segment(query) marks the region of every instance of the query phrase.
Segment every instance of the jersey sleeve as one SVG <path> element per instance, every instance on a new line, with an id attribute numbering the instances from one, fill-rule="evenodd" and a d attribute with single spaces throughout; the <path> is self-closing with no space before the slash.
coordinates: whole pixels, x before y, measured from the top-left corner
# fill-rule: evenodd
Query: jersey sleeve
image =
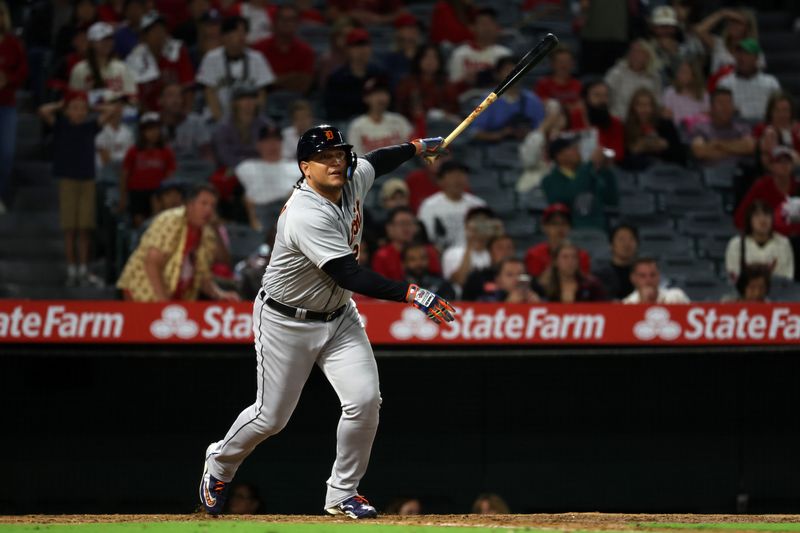
<path id="1" fill-rule="evenodd" d="M 357 194 L 363 198 L 370 189 L 375 181 L 376 173 L 372 164 L 366 158 L 359 158 L 357 162 L 357 167 L 352 179 L 356 190 Z"/>
<path id="2" fill-rule="evenodd" d="M 287 242 L 304 255 L 316 266 L 320 268 L 330 260 L 353 253 L 347 242 L 347 238 L 339 229 L 339 223 L 330 215 L 317 207 L 316 209 L 306 209 L 296 212 L 289 211 L 285 224 L 284 231 Z"/>

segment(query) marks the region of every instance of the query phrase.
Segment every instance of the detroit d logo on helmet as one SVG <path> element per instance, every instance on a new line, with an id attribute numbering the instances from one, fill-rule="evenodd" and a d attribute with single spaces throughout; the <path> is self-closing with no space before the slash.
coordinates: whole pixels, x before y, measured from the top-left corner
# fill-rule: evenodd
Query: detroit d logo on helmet
<path id="1" fill-rule="evenodd" d="M 325 133 L 325 138 L 328 140 L 332 140 L 334 139 L 334 135 L 332 131 L 333 130 L 325 130 L 324 135 Z"/>

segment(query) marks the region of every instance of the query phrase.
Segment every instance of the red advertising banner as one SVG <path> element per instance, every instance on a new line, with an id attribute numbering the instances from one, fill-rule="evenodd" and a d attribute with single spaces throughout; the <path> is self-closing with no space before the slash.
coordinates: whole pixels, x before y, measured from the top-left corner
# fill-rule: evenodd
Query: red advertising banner
<path id="1" fill-rule="evenodd" d="M 361 303 L 358 307 L 372 343 L 376 345 L 463 345 L 486 344 L 529 345 L 634 345 L 657 344 L 690 345 L 720 345 L 797 344 L 800 340 L 800 304 L 699 304 L 660 306 L 609 304 L 540 305 L 458 303 L 457 321 L 440 327 L 426 319 L 422 313 L 406 305 L 387 303 Z M 82 343 L 163 344 L 252 343 L 252 305 L 248 303 L 228 304 L 209 302 L 193 303 L 141 304 L 111 301 L 46 301 L 0 300 L 0 343 Z"/>

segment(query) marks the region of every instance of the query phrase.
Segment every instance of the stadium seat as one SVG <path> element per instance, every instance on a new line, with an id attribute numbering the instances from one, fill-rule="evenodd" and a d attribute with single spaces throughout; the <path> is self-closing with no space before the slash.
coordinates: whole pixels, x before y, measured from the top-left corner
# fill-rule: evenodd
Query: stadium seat
<path id="1" fill-rule="evenodd" d="M 230 239 L 230 249 L 233 265 L 246 258 L 257 250 L 259 246 L 265 242 L 265 236 L 260 232 L 254 230 L 248 226 L 239 224 L 229 224 L 225 226 Z"/>
<path id="2" fill-rule="evenodd" d="M 502 218 L 513 216 L 516 209 L 516 197 L 513 190 L 496 188 L 497 189 L 487 189 L 482 193 L 482 197 L 495 213 Z"/>
<path id="3" fill-rule="evenodd" d="M 703 180 L 706 186 L 710 188 L 721 189 L 727 190 L 732 188 L 735 174 L 738 170 L 735 165 L 716 165 L 707 167 L 702 170 Z"/>
<path id="4" fill-rule="evenodd" d="M 655 213 L 635 214 L 624 212 L 615 220 L 615 224 L 619 224 L 623 223 L 628 224 L 640 230 L 660 230 L 663 232 L 673 232 L 673 223 L 671 218 L 662 214 Z"/>
<path id="5" fill-rule="evenodd" d="M 708 278 L 697 278 L 689 277 L 682 283 L 681 287 L 686 293 L 692 301 L 703 302 L 701 301 L 714 302 L 718 302 L 727 294 L 731 293 L 732 287 L 727 283 L 718 279 Z"/>
<path id="6" fill-rule="evenodd" d="M 48 186 L 24 187 L 18 189 L 15 194 L 12 206 L 14 211 L 30 213 L 31 212 L 57 212 L 59 207 L 58 194 L 58 189 L 53 182 Z"/>
<path id="7" fill-rule="evenodd" d="M 544 211 L 547 207 L 549 205 L 545 196 L 541 188 L 537 187 L 525 193 L 520 196 L 520 207 L 525 210 L 534 214 L 537 215 Z"/>
<path id="8" fill-rule="evenodd" d="M 651 256 L 659 259 L 669 257 L 674 257 L 691 258 L 695 256 L 694 245 L 693 241 L 689 238 L 668 233 L 646 232 L 640 232 L 640 237 L 639 254 L 643 256 Z"/>
<path id="9" fill-rule="evenodd" d="M 668 257 L 661 258 L 659 264 L 659 268 L 663 276 L 668 278 L 679 279 L 694 278 L 698 279 L 703 278 L 717 278 L 715 264 L 713 261 L 686 257 Z"/>
<path id="10" fill-rule="evenodd" d="M 37 262 L 26 259 L 15 258 L 13 259 L 0 259 L 0 279 L 5 283 L 15 283 L 23 285 L 63 285 L 65 279 L 66 267 L 64 261 L 53 261 Z"/>
<path id="11" fill-rule="evenodd" d="M 700 237 L 705 236 L 720 236 L 729 238 L 739 232 L 733 224 L 732 217 L 726 214 L 700 212 L 696 213 L 689 212 L 678 221 L 678 231 L 683 234 Z"/>
<path id="12" fill-rule="evenodd" d="M 690 212 L 701 212 L 721 213 L 723 210 L 723 202 L 722 197 L 718 194 L 710 191 L 702 190 L 680 189 L 667 194 L 663 197 L 663 208 L 669 215 L 684 214 Z"/>
<path id="13" fill-rule="evenodd" d="M 723 235 L 713 235 L 702 238 L 698 240 L 698 248 L 701 257 L 704 257 L 712 260 L 719 261 L 724 260 L 726 250 L 729 242 L 732 235 L 725 236 Z"/>
<path id="14" fill-rule="evenodd" d="M 654 195 L 648 192 L 640 191 L 619 191 L 619 205 L 617 206 L 618 212 L 622 215 L 648 215 L 656 212 L 656 203 Z"/>
<path id="15" fill-rule="evenodd" d="M 696 173 L 685 168 L 673 165 L 659 165 L 651 168 L 644 172 L 638 174 L 638 178 L 639 186 L 646 191 L 657 192 L 672 192 L 680 190 L 697 190 L 702 189 L 701 177 Z"/>
<path id="16" fill-rule="evenodd" d="M 36 238 L 13 236 L 15 235 L 0 235 L 0 258 L 7 259 L 49 260 L 53 259 L 64 260 L 64 245 L 63 241 L 60 237 L 42 237 Z"/>
<path id="17" fill-rule="evenodd" d="M 0 236 L 14 236 L 19 237 L 24 236 L 38 239 L 48 237 L 60 237 L 62 233 L 60 226 L 58 214 L 54 212 L 34 212 L 30 213 L 10 213 L 0 216 Z"/>
<path id="18" fill-rule="evenodd" d="M 174 179 L 194 184 L 206 183 L 215 171 L 216 167 L 214 163 L 200 158 L 193 159 L 179 159 L 177 162 L 177 168 Z"/>
<path id="19" fill-rule="evenodd" d="M 795 302 L 800 301 L 800 283 L 794 281 L 786 278 L 778 277 L 773 277 L 771 281 L 771 289 L 768 298 L 773 301 L 778 301 Z"/>
<path id="20" fill-rule="evenodd" d="M 618 190 L 623 191 L 636 191 L 638 188 L 636 174 L 619 168 L 620 167 L 612 166 L 611 170 L 616 179 Z"/>
<path id="21" fill-rule="evenodd" d="M 522 164 L 519 157 L 519 143 L 515 142 L 502 142 L 491 145 L 488 149 L 486 163 L 491 166 L 497 168 L 522 169 Z"/>
<path id="22" fill-rule="evenodd" d="M 512 237 L 516 241 L 519 239 L 525 239 L 536 235 L 537 231 L 537 222 L 535 218 L 529 214 L 516 212 L 513 217 L 504 220 L 505 233 Z"/>

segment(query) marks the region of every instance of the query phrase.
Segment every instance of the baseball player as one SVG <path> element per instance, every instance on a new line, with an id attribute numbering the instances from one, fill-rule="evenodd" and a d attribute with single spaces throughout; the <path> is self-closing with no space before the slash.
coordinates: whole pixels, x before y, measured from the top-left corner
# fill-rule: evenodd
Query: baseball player
<path id="1" fill-rule="evenodd" d="M 257 395 L 254 404 L 242 411 L 224 438 L 208 446 L 199 493 L 204 509 L 213 516 L 221 513 L 231 481 L 240 465 L 259 443 L 282 430 L 290 418 L 314 364 L 320 367 L 340 399 L 342 414 L 338 425 L 336 457 L 329 480 L 324 510 L 333 515 L 342 514 L 355 519 L 377 517 L 377 511 L 358 492 L 359 483 L 366 470 L 378 424 L 378 413 L 381 401 L 377 367 L 367 335 L 351 296 L 353 291 L 370 297 L 409 303 L 423 312 L 437 324 L 452 321 L 454 310 L 446 300 L 416 285 L 393 281 L 361 267 L 357 261 L 363 228 L 363 202 L 376 177 L 388 173 L 415 155 L 436 156 L 442 152 L 441 137 L 418 140 L 375 150 L 358 159 L 337 128 L 325 124 L 308 129 L 298 141 L 297 160 L 302 175 L 279 216 L 273 253 L 262 280 L 262 288 L 254 303 L 253 322 L 257 360 Z"/>

